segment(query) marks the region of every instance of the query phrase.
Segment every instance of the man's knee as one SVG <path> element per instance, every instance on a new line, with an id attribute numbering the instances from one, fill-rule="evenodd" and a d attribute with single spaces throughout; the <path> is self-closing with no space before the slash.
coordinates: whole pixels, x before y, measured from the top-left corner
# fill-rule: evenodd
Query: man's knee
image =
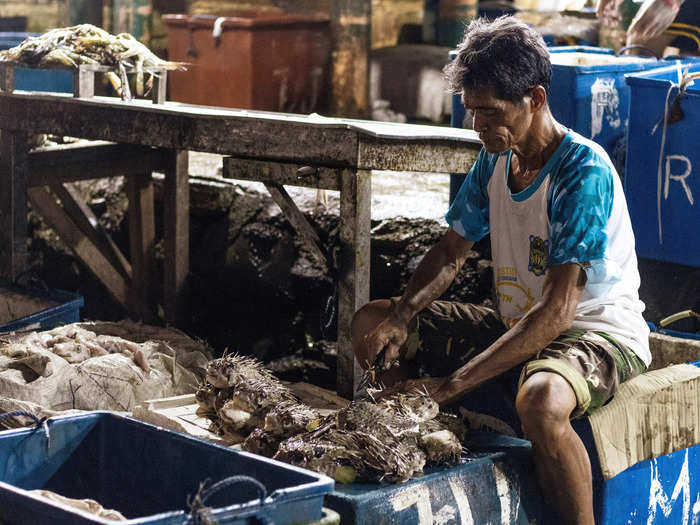
<path id="1" fill-rule="evenodd" d="M 560 375 L 550 372 L 537 372 L 531 376 L 521 385 L 516 400 L 516 408 L 526 434 L 540 433 L 555 429 L 557 425 L 568 421 L 571 414 L 577 404 L 575 393 L 569 383 Z"/>

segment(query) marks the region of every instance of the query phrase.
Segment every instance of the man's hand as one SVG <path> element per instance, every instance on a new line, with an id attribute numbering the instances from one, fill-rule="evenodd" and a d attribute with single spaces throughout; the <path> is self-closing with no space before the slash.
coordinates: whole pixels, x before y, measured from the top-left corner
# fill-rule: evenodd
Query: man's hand
<path id="1" fill-rule="evenodd" d="M 398 360 L 399 356 L 399 350 L 406 340 L 408 335 L 408 323 L 400 319 L 393 310 L 386 318 L 377 325 L 375 329 L 368 334 L 364 336 L 363 341 L 368 359 L 368 367 L 373 365 L 379 353 L 383 350 L 385 350 L 383 363 L 378 363 L 385 369 L 390 368 L 393 362 Z"/>
<path id="2" fill-rule="evenodd" d="M 407 380 L 396 384 L 389 388 L 384 389 L 377 393 L 373 394 L 373 399 L 378 400 L 391 395 L 399 393 L 408 393 L 415 390 L 425 390 L 435 402 L 442 406 L 444 400 L 441 398 L 441 390 L 447 379 L 443 377 L 426 377 L 424 378 Z"/>
<path id="3" fill-rule="evenodd" d="M 674 20 L 678 12 L 682 0 L 646 0 L 637 13 L 630 26 L 627 32 L 627 45 L 638 44 L 645 44 L 659 37 L 669 26 Z"/>

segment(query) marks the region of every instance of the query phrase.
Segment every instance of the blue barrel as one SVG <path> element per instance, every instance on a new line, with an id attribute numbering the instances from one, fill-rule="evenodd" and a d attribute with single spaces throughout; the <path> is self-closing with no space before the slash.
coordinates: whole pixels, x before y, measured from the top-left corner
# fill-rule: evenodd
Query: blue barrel
<path id="1" fill-rule="evenodd" d="M 680 98 L 678 86 L 686 69 L 690 73 L 700 73 L 700 62 L 691 63 L 677 62 L 674 66 L 626 77 L 631 91 L 630 118 L 630 136 L 627 157 L 627 176 L 625 182 L 625 191 L 636 240 L 637 254 L 642 257 L 696 267 L 700 267 L 700 179 L 700 153 L 698 138 L 700 134 L 700 79 L 688 85 Z"/>
<path id="2" fill-rule="evenodd" d="M 44 70 L 21 68 L 15 68 L 14 88 L 18 90 L 31 91 L 58 92 L 72 93 L 73 89 L 73 72 L 68 70 Z M 27 38 L 31 36 L 36 36 L 35 34 L 22 32 L 0 32 L 0 50 L 9 49 L 20 44 Z"/>
<path id="3" fill-rule="evenodd" d="M 625 74 L 641 72 L 667 65 L 654 59 L 631 57 L 616 57 L 612 50 L 577 46 L 551 47 L 552 63 L 552 74 L 549 103 L 553 115 L 560 123 L 597 142 L 606 150 L 620 175 L 624 177 L 626 141 L 629 117 L 629 88 L 625 82 Z"/>

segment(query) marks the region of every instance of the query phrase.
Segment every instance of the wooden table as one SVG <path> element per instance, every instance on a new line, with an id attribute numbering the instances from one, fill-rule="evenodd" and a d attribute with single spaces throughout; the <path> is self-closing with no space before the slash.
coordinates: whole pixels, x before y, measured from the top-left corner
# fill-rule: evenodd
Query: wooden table
<path id="1" fill-rule="evenodd" d="M 103 282 L 111 294 L 137 314 L 147 309 L 154 235 L 151 172 L 156 169 L 165 173 L 165 306 L 167 318 L 175 323 L 188 272 L 189 218 L 187 151 L 198 151 L 225 155 L 224 172 L 227 177 L 263 181 L 292 223 L 313 246 L 314 232 L 284 190 L 283 184 L 341 190 L 341 258 L 339 266 L 338 349 L 338 394 L 351 398 L 358 371 L 350 348 L 349 329 L 352 314 L 369 300 L 371 170 L 456 173 L 468 171 L 481 147 L 475 132 L 455 128 L 386 123 L 217 108 L 169 102 L 157 104 L 142 100 L 126 102 L 110 97 L 75 98 L 70 95 L 13 92 L 0 93 L 0 247 L 0 275 L 14 277 L 26 266 L 26 199 L 27 195 L 74 251 Z M 94 227 L 91 216 L 79 217 L 88 208 L 66 189 L 65 182 L 106 175 L 129 174 L 130 223 L 132 256 L 130 263 L 90 232 Z M 27 137 L 40 132 L 107 142 L 93 147 L 29 152 Z M 65 202 L 62 209 L 45 189 L 46 184 Z"/>

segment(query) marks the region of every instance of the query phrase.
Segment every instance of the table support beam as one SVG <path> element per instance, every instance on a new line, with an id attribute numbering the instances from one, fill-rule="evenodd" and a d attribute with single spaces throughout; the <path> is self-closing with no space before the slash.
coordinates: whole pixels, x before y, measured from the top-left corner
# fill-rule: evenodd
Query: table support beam
<path id="1" fill-rule="evenodd" d="M 327 256 L 321 245 L 321 241 L 318 235 L 306 218 L 296 205 L 291 197 L 282 185 L 268 182 L 265 185 L 272 198 L 280 208 L 286 217 L 312 253 L 320 263 L 326 265 L 329 269 L 332 265 L 334 261 L 328 260 Z"/>
<path id="2" fill-rule="evenodd" d="M 80 229 L 60 205 L 56 201 L 55 197 L 44 188 L 30 188 L 27 194 L 33 207 L 57 233 L 61 239 L 105 286 L 112 297 L 124 307 L 128 308 L 130 283 L 113 267 L 109 261 L 84 233 Z"/>
<path id="3" fill-rule="evenodd" d="M 343 174 L 340 202 L 340 243 L 341 249 L 338 291 L 338 351 L 337 388 L 338 394 L 348 399 L 352 399 L 361 375 L 361 369 L 354 356 L 350 336 L 350 325 L 355 312 L 369 301 L 370 283 L 371 171 L 358 170 L 356 174 L 348 173 Z"/>
<path id="4" fill-rule="evenodd" d="M 28 144 L 27 136 L 21 133 L 15 133 L 2 129 L 0 139 L 0 276 L 13 281 L 25 271 L 28 261 L 28 256 L 26 244 L 27 232 L 27 200 L 26 196 L 28 176 L 27 162 Z"/>
<path id="5" fill-rule="evenodd" d="M 189 208 L 188 151 L 168 150 L 164 152 L 165 178 L 164 182 L 165 248 L 164 273 L 164 302 L 163 307 L 167 323 L 175 325 L 181 317 L 189 269 Z"/>
<path id="6" fill-rule="evenodd" d="M 129 281 L 132 277 L 132 269 L 131 265 L 108 233 L 100 227 L 98 220 L 73 184 L 67 183 L 54 182 L 49 186 L 56 196 L 60 200 L 64 210 L 75 224 L 103 254 L 115 268 Z"/>
<path id="7" fill-rule="evenodd" d="M 149 171 L 142 174 L 129 176 L 126 181 L 126 188 L 129 206 L 129 231 L 131 262 L 134 283 L 142 283 L 132 287 L 134 295 L 130 300 L 135 306 L 141 304 L 148 306 L 142 321 L 149 322 L 153 321 L 153 283 L 155 248 L 155 224 L 152 173 Z"/>

